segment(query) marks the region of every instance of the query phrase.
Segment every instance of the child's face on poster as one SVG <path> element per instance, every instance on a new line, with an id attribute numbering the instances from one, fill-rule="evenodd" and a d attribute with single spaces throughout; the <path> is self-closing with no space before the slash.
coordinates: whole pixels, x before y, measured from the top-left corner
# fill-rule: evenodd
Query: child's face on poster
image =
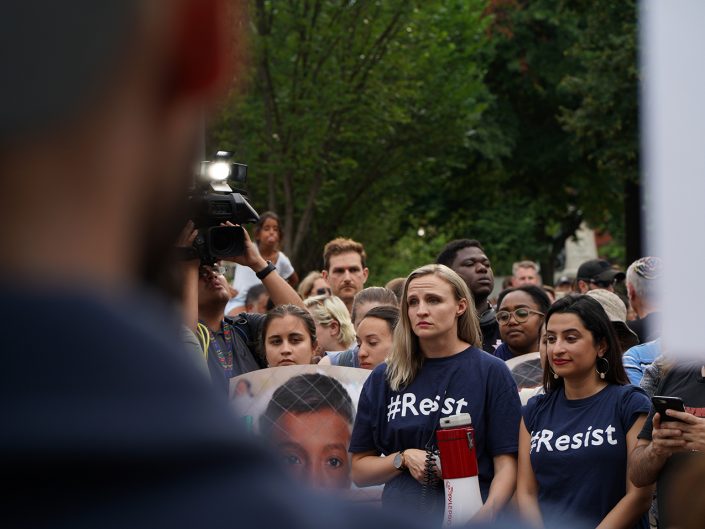
<path id="1" fill-rule="evenodd" d="M 274 438 L 274 445 L 295 477 L 313 487 L 323 489 L 348 489 L 351 485 L 348 449 L 351 432 L 349 423 L 339 414 L 331 409 L 324 409 L 306 413 L 284 413 L 277 421 L 272 431 Z"/>

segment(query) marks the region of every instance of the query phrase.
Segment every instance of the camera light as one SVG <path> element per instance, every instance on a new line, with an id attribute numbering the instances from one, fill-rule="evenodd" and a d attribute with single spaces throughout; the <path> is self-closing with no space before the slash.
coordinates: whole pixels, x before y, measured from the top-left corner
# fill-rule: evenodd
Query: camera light
<path id="1" fill-rule="evenodd" d="M 228 179 L 231 173 L 231 167 L 229 163 L 225 162 L 212 162 L 208 167 L 208 175 L 211 180 L 216 181 L 224 181 Z"/>

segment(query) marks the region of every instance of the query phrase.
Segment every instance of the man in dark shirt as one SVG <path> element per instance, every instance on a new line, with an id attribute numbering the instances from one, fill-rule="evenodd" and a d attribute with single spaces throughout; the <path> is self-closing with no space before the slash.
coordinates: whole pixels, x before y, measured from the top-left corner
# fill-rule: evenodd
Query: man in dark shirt
<path id="1" fill-rule="evenodd" d="M 481 245 L 478 241 L 469 239 L 462 239 L 449 242 L 436 259 L 436 263 L 448 266 L 461 276 L 473 295 L 476 309 L 478 314 L 483 339 L 482 344 L 483 350 L 492 354 L 501 343 L 499 328 L 494 308 L 489 303 L 488 299 L 494 288 L 494 277 L 490 261 Z"/>

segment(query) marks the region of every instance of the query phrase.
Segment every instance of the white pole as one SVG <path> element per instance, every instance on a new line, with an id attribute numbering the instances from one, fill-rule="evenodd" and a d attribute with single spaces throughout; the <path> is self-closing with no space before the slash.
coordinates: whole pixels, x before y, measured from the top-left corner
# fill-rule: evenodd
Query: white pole
<path id="1" fill-rule="evenodd" d="M 641 6 L 642 52 L 641 56 L 644 85 L 642 104 L 643 156 L 644 164 L 648 253 L 664 258 L 665 276 L 660 285 L 660 303 L 663 315 L 663 345 L 666 350 L 682 357 L 705 357 L 705 337 L 701 333 L 705 328 L 705 29 L 705 0 L 643 0 Z"/>

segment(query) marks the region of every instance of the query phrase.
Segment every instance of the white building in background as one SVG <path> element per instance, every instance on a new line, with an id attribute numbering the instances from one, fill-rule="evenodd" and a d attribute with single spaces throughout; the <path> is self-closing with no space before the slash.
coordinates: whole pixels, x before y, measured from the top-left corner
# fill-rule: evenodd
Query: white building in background
<path id="1" fill-rule="evenodd" d="M 565 254 L 566 256 L 564 269 L 555 273 L 554 282 L 561 276 L 569 276 L 574 278 L 580 265 L 584 262 L 598 257 L 594 231 L 588 227 L 586 223 L 583 222 L 580 227 L 575 236 L 568 239 L 565 244 Z"/>

